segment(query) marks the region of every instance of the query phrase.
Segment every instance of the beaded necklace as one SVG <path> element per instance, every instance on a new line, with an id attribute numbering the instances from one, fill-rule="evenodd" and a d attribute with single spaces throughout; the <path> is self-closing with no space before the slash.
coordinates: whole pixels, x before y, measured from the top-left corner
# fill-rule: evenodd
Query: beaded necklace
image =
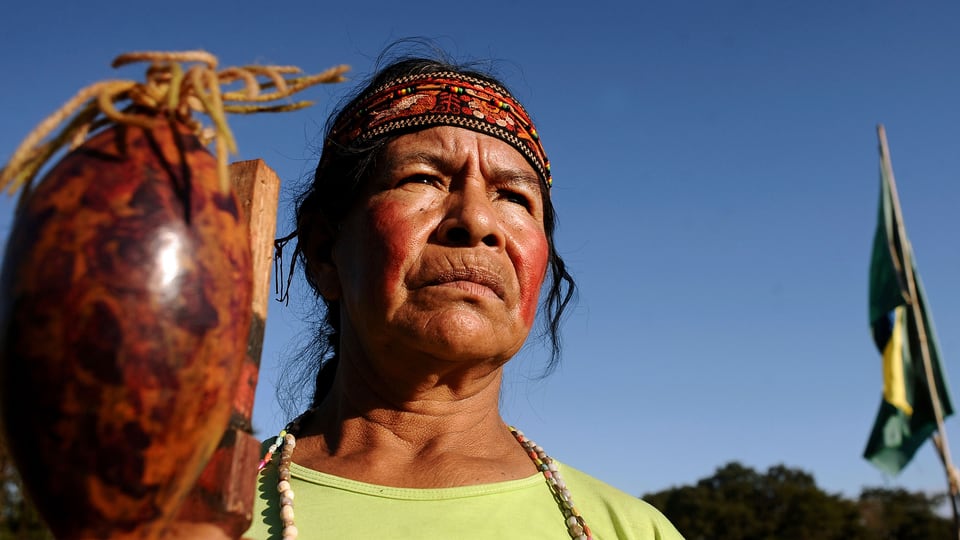
<path id="1" fill-rule="evenodd" d="M 546 454 L 542 447 L 524 436 L 522 432 L 510 425 L 511 433 L 527 453 L 537 468 L 544 476 L 554 497 L 560 506 L 569 535 L 574 540 L 592 540 L 592 534 L 576 506 L 554 460 Z M 295 525 L 293 508 L 294 494 L 291 484 L 290 466 L 297 439 L 292 432 L 296 429 L 297 422 L 293 422 L 288 428 L 281 431 L 258 466 L 258 472 L 263 470 L 270 462 L 275 452 L 280 448 L 280 458 L 278 466 L 278 484 L 277 489 L 280 495 L 280 515 L 283 525 L 282 540 L 296 540 L 299 531 Z"/>

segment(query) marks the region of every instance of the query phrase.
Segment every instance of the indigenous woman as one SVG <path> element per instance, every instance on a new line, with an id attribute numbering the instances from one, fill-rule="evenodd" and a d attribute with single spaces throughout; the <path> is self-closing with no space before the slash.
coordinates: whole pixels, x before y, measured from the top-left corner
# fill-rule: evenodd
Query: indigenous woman
<path id="1" fill-rule="evenodd" d="M 541 287 L 548 280 L 544 305 L 556 359 L 559 316 L 573 293 L 573 282 L 555 248 L 550 165 L 530 117 L 503 85 L 490 77 L 432 60 L 408 59 L 386 66 L 331 122 L 314 180 L 297 207 L 297 251 L 309 284 L 322 299 L 326 310 L 319 351 L 322 361 L 311 406 L 272 441 L 263 463 L 250 538 L 357 539 L 563 539 L 677 539 L 681 536 L 661 514 L 642 501 L 555 460 L 546 451 L 500 418 L 499 399 L 504 365 L 521 349 L 535 321 Z"/>

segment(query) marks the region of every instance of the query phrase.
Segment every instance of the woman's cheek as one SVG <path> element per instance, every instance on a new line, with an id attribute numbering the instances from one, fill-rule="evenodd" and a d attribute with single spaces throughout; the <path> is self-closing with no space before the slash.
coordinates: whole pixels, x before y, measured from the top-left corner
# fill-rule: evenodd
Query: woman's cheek
<path id="1" fill-rule="evenodd" d="M 385 278 L 388 292 L 392 293 L 404 283 L 403 275 L 411 259 L 418 257 L 417 238 L 423 236 L 418 233 L 418 222 L 416 213 L 411 213 L 409 205 L 400 203 L 384 203 L 376 207 L 370 214 L 374 216 L 371 230 L 375 233 L 365 248 L 375 251 L 379 251 L 380 259 L 375 267 Z"/>
<path id="2" fill-rule="evenodd" d="M 518 263 L 518 268 L 524 270 L 517 273 L 520 281 L 520 314 L 527 328 L 532 327 L 537 311 L 539 295 L 546 273 L 549 252 L 546 237 L 541 237 L 535 246 L 528 246 L 520 252 Z"/>

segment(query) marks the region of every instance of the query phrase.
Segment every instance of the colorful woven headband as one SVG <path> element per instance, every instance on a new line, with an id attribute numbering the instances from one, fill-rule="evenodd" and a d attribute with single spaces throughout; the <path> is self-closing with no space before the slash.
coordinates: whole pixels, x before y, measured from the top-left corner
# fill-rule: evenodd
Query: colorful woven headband
<path id="1" fill-rule="evenodd" d="M 357 101 L 357 105 L 345 112 L 330 133 L 331 142 L 344 145 L 354 142 L 364 142 L 387 133 L 439 126 L 461 127 L 496 137 L 508 143 L 521 153 L 538 173 L 548 187 L 552 185 L 550 166 L 538 134 L 529 116 L 516 100 L 502 87 L 479 79 L 454 72 L 438 72 L 401 77 L 370 92 Z"/>

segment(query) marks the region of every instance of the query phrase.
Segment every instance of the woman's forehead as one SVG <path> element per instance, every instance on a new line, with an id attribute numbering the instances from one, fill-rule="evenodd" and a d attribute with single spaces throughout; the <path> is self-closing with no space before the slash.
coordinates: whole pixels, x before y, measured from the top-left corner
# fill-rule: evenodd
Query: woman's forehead
<path id="1" fill-rule="evenodd" d="M 539 176 L 523 155 L 512 146 L 495 137 L 463 128 L 444 126 L 438 126 L 402 135 L 389 143 L 386 148 L 384 163 L 385 168 L 394 169 L 409 165 L 423 164 L 441 169 L 461 166 L 463 161 L 469 159 L 477 159 L 485 169 L 512 181 L 539 184 Z"/>

